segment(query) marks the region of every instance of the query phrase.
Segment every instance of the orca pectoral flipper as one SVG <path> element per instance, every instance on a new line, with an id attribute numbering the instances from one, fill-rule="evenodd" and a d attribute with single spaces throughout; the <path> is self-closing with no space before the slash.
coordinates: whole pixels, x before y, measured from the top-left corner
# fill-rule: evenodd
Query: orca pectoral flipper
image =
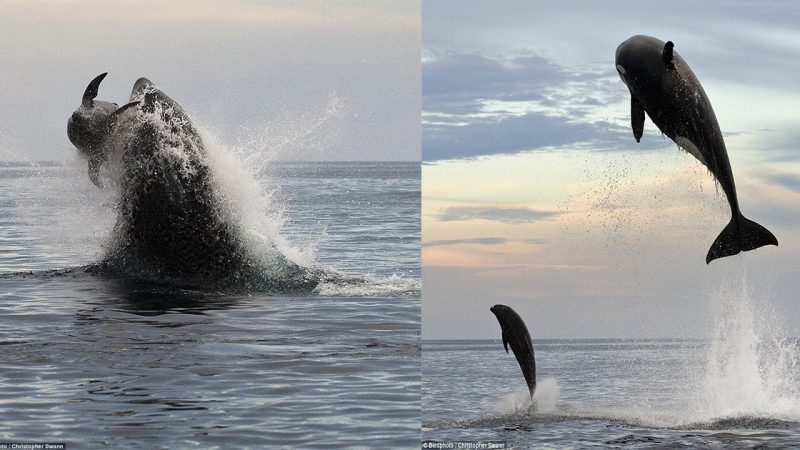
<path id="1" fill-rule="evenodd" d="M 644 123 L 645 119 L 645 111 L 642 105 L 636 98 L 632 96 L 631 99 L 631 123 L 634 136 L 637 143 L 639 142 L 643 134 Z"/>

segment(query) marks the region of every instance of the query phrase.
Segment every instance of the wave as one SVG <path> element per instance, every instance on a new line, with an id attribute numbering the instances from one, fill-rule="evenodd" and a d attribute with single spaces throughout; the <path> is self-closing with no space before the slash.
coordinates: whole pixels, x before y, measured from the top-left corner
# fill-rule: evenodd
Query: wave
<path id="1" fill-rule="evenodd" d="M 98 277 L 110 280 L 134 283 L 139 288 L 153 290 L 166 294 L 190 291 L 198 294 L 217 293 L 253 293 L 329 297 L 391 297 L 418 296 L 422 293 L 420 280 L 394 275 L 388 277 L 348 275 L 342 274 L 331 268 L 311 268 L 301 273 L 314 272 L 314 277 L 306 278 L 314 282 L 305 282 L 299 277 L 284 276 L 279 278 L 273 271 L 263 283 L 224 285 L 217 283 L 199 283 L 195 280 L 184 280 L 173 278 L 159 278 L 153 273 L 134 273 L 120 270 L 103 262 L 78 266 L 54 269 L 32 270 L 0 273 L 0 279 L 20 279 L 53 280 L 63 279 L 84 280 Z"/>
<path id="2" fill-rule="evenodd" d="M 329 276 L 323 277 L 315 288 L 313 292 L 319 296 L 342 297 L 390 297 L 412 295 L 421 295 L 421 285 L 420 281 L 395 275 L 387 277 L 379 277 L 370 275 L 364 276 L 351 276 L 339 274 L 328 269 Z"/>
<path id="3" fill-rule="evenodd" d="M 500 415 L 488 414 L 481 417 L 465 419 L 442 418 L 423 421 L 422 425 L 424 430 L 479 429 L 534 430 L 536 425 L 581 421 L 588 421 L 601 422 L 617 426 L 640 428 L 655 430 L 679 430 L 683 431 L 694 430 L 769 430 L 800 429 L 800 422 L 793 420 L 784 420 L 767 417 L 745 415 L 734 417 L 719 418 L 673 426 L 655 424 L 648 421 L 634 418 L 624 419 L 614 414 L 590 414 L 578 412 L 536 413 L 529 411 L 516 411 Z"/>

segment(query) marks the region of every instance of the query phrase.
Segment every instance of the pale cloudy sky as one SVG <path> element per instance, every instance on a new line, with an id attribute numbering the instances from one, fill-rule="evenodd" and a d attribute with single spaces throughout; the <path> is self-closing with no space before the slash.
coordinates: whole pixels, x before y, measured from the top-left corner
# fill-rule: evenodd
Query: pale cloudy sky
<path id="1" fill-rule="evenodd" d="M 154 1 L 2 0 L 0 8 L 0 159 L 69 159 L 73 151 L 65 134 L 67 118 L 78 105 L 88 82 L 101 72 L 110 72 L 100 88 L 99 99 L 125 103 L 135 80 L 146 75 L 179 103 L 199 122 L 225 142 L 262 146 L 268 151 L 280 145 L 280 160 L 415 160 L 419 159 L 420 5 L 412 1 L 220 1 L 202 0 Z"/>
<path id="2" fill-rule="evenodd" d="M 423 338 L 498 338 L 498 328 L 488 308 L 495 303 L 507 303 L 523 314 L 534 337 L 706 336 L 715 306 L 729 296 L 731 286 L 747 286 L 756 309 L 773 312 L 790 333 L 800 333 L 800 141 L 800 76 L 800 9 L 794 2 L 564 2 L 423 2 L 423 159 L 428 162 L 423 168 Z M 614 68 L 614 52 L 619 43 L 637 33 L 674 41 L 676 49 L 694 70 L 710 98 L 726 139 L 743 213 L 773 231 L 781 244 L 705 264 L 706 251 L 729 219 L 729 206 L 707 170 L 662 135 L 648 118 L 640 145 L 631 136 L 629 94 Z"/>

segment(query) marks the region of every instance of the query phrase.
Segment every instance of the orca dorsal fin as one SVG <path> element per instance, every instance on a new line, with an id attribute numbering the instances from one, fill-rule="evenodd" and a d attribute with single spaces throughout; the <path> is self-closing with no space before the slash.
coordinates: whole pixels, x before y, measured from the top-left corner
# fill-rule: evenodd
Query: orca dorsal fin
<path id="1" fill-rule="evenodd" d="M 664 46 L 662 53 L 662 59 L 665 65 L 669 68 L 674 69 L 674 64 L 673 57 L 674 59 L 673 51 L 674 45 L 672 41 L 667 41 Z"/>
<path id="2" fill-rule="evenodd" d="M 83 107 L 93 107 L 93 100 L 98 94 L 98 90 L 100 84 L 107 74 L 106 72 L 99 75 L 92 80 L 87 87 L 83 95 L 82 102 Z"/>
<path id="3" fill-rule="evenodd" d="M 509 353 L 508 346 L 509 335 L 508 331 L 504 328 L 502 331 L 502 338 L 504 347 L 507 354 Z"/>

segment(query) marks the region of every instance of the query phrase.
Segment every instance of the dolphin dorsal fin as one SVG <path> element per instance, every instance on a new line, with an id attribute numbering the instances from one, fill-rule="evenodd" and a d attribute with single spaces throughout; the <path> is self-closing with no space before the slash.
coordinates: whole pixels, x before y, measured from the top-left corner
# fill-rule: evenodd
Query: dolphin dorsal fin
<path id="1" fill-rule="evenodd" d="M 507 353 L 507 355 L 509 351 L 508 348 L 509 334 L 506 329 L 503 329 L 502 332 L 502 337 L 503 343 L 505 350 Z"/>
<path id="2" fill-rule="evenodd" d="M 664 46 L 662 53 L 662 59 L 665 65 L 669 68 L 674 68 L 674 64 L 673 57 L 674 59 L 673 51 L 674 45 L 672 41 L 667 41 Z"/>
<path id="3" fill-rule="evenodd" d="M 83 107 L 93 107 L 93 100 L 98 94 L 98 90 L 100 84 L 107 74 L 106 72 L 99 75 L 92 80 L 87 87 L 83 95 L 82 102 Z"/>

